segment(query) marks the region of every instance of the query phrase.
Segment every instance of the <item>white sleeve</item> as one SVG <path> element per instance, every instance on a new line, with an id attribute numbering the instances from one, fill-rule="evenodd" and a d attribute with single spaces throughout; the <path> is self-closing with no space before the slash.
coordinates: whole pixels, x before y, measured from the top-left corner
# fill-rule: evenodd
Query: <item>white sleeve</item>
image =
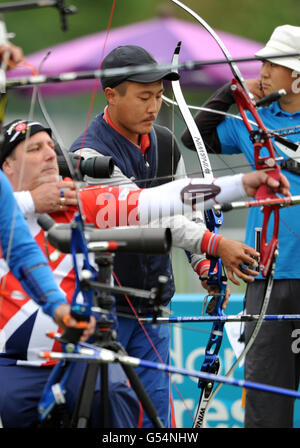
<path id="1" fill-rule="evenodd" d="M 206 254 L 201 254 L 191 253 L 190 256 L 190 263 L 194 271 L 197 271 L 197 268 L 200 262 L 207 259 L 206 256 Z"/>
<path id="2" fill-rule="evenodd" d="M 140 195 L 139 208 L 139 218 L 141 223 L 146 224 L 152 220 L 164 216 L 184 215 L 190 219 L 194 219 L 196 214 L 199 210 L 203 213 L 206 210 L 211 208 L 217 203 L 231 202 L 242 198 L 247 197 L 244 189 L 242 180 L 243 174 L 239 174 L 232 176 L 228 176 L 215 179 L 214 185 L 220 187 L 220 191 L 214 199 L 204 201 L 204 196 L 198 193 L 192 204 L 190 194 L 183 193 L 185 188 L 189 186 L 207 185 L 207 181 L 203 178 L 185 179 L 176 180 L 160 186 L 142 190 Z"/>
<path id="3" fill-rule="evenodd" d="M 180 248 L 190 252 L 194 254 L 201 254 L 201 244 L 203 236 L 207 229 L 204 224 L 199 224 L 195 222 L 190 220 L 184 216 L 174 216 L 171 223 L 172 241 L 174 247 Z"/>
<path id="4" fill-rule="evenodd" d="M 142 226 L 152 228 L 170 228 L 172 236 L 172 245 L 175 247 L 180 248 L 193 253 L 197 254 L 201 254 L 201 244 L 203 236 L 207 229 L 203 223 L 199 224 L 191 220 L 187 217 L 182 215 L 176 215 L 172 216 L 166 216 L 156 219 L 152 219 L 150 223 Z"/>
<path id="5" fill-rule="evenodd" d="M 20 208 L 22 212 L 25 216 L 29 214 L 31 214 L 35 212 L 35 206 L 30 191 L 16 191 L 18 192 L 14 192 L 14 195 Z"/>
<path id="6" fill-rule="evenodd" d="M 238 200 L 242 200 L 248 198 L 244 188 L 242 180 L 244 174 L 239 174 L 231 176 L 226 176 L 215 179 L 214 184 L 220 187 L 221 189 L 220 193 L 213 199 L 205 202 L 205 210 L 212 208 L 216 203 L 223 204 L 227 202 L 232 202 Z"/>
<path id="7" fill-rule="evenodd" d="M 176 247 L 199 254 L 201 253 L 201 243 L 203 235 L 206 231 L 206 227 L 203 223 L 203 215 L 200 224 L 192 221 L 184 216 L 177 215 L 173 216 L 166 216 L 157 219 L 154 217 L 151 221 L 150 227 L 156 227 L 158 226 L 171 229 L 173 246 Z M 138 188 L 133 179 L 129 179 L 119 168 L 115 166 L 113 174 L 111 178 L 107 179 L 92 178 L 85 176 L 84 180 L 90 185 L 104 184 L 109 186 L 111 185 L 129 188 L 130 189 L 138 189 Z M 175 177 L 184 180 L 186 185 L 186 172 L 183 158 L 181 157 L 176 169 Z M 99 152 L 91 148 L 84 148 L 76 152 L 86 159 L 91 157 L 102 156 Z M 199 212 L 197 215 L 197 222 L 199 222 Z M 148 190 L 153 190 L 155 187 Z"/>
<path id="8" fill-rule="evenodd" d="M 193 222 L 198 225 L 198 231 L 196 234 L 196 227 L 193 225 L 186 231 L 189 232 L 189 235 L 193 235 L 193 229 L 195 233 L 202 241 L 202 237 L 206 230 L 206 227 L 204 217 L 202 211 L 196 212 L 194 217 Z M 194 271 L 197 267 L 200 261 L 204 260 L 207 256 L 198 251 L 198 250 L 194 252 L 194 249 L 182 248 L 190 252 L 190 264 Z M 175 179 L 187 178 L 186 169 L 183 157 L 181 155 L 178 163 L 175 175 Z M 172 234 L 173 240 L 176 244 L 176 239 L 177 235 Z M 201 247 L 201 241 L 197 245 L 197 249 Z M 196 241 L 195 236 L 192 240 Z M 174 247 L 176 245 L 173 243 Z"/>

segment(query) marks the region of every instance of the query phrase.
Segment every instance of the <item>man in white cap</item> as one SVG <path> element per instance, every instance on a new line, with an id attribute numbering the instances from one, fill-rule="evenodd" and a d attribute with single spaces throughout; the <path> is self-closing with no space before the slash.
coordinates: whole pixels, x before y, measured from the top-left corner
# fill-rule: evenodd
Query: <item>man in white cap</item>
<path id="1" fill-rule="evenodd" d="M 255 55 L 262 59 L 260 78 L 247 81 L 247 86 L 257 100 L 279 89 L 285 89 L 287 94 L 266 107 L 258 108 L 258 112 L 267 129 L 272 129 L 294 142 L 299 142 L 300 114 L 300 26 L 284 25 L 275 29 L 265 47 Z M 245 379 L 284 387 L 298 389 L 300 368 L 299 357 L 293 349 L 300 323 L 295 322 L 278 324 L 264 323 L 252 348 L 246 357 L 245 368 Z M 275 278 L 267 314 L 287 314 L 300 312 L 299 290 L 300 286 L 300 262 L 299 239 L 300 231 L 299 206 L 280 210 L 279 243 L 279 256 L 276 261 Z M 212 153 L 233 154 L 243 153 L 252 167 L 254 162 L 254 150 L 245 126 L 242 121 L 207 112 L 199 112 L 195 119 L 207 146 Z M 252 391 L 246 391 L 245 427 L 293 427 L 294 401 L 284 397 Z M 274 142 L 279 155 L 283 160 L 280 166 L 290 182 L 292 194 L 300 194 L 300 148 L 294 151 L 281 144 Z M 259 314 L 264 296 L 266 280 L 260 278 L 247 287 L 246 300 L 247 313 Z M 235 101 L 228 84 L 216 92 L 205 104 L 206 107 L 226 112 Z M 246 240 L 247 245 L 254 246 L 255 227 L 261 227 L 263 215 L 257 208 L 251 210 L 248 217 Z M 193 142 L 187 129 L 182 136 L 183 144 L 194 150 Z M 246 343 L 252 334 L 253 325 L 249 323 L 246 327 Z M 282 56 L 295 54 L 295 56 L 279 58 L 269 57 L 275 55 Z"/>

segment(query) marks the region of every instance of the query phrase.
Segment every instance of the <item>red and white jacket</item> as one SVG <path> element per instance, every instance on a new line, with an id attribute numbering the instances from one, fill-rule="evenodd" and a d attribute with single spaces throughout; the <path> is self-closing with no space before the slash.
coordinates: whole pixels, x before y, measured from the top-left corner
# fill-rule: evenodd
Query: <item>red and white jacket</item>
<path id="1" fill-rule="evenodd" d="M 170 204 L 171 198 L 173 216 L 163 215 L 160 222 L 163 227 L 171 227 L 174 246 L 183 248 L 194 253 L 208 253 L 214 256 L 219 238 L 207 231 L 204 226 L 200 227 L 186 216 L 179 215 L 184 212 L 193 213 L 189 205 L 183 209 L 180 191 L 192 180 L 188 179 L 182 179 L 162 186 L 143 190 L 132 190 L 124 188 L 99 186 L 92 186 L 80 191 L 80 195 L 84 214 L 87 223 L 92 223 L 98 228 L 113 227 L 123 225 L 148 225 L 148 210 L 155 210 L 154 216 L 165 214 L 157 212 L 157 206 L 162 211 L 170 208 L 165 206 Z M 42 351 L 60 350 L 60 344 L 56 341 L 47 337 L 46 332 L 58 330 L 53 320 L 42 312 L 41 308 L 26 294 L 21 285 L 10 272 L 4 259 L 0 259 L 0 311 L 0 362 L 14 362 L 19 365 L 41 366 L 50 364 L 40 359 L 38 354 Z M 37 222 L 37 216 L 33 210 L 34 206 L 30 194 L 26 192 L 16 193 L 16 197 L 22 210 L 26 217 L 31 233 L 45 254 L 50 256 L 49 264 L 59 286 L 70 302 L 74 293 L 75 277 L 71 255 L 60 253 L 48 243 L 46 252 L 44 232 Z M 231 182 L 227 183 L 220 178 L 219 184 L 225 186 L 219 196 L 225 201 L 238 199 L 245 195 L 241 183 L 241 176 L 231 176 Z M 76 208 L 71 206 L 67 212 L 58 212 L 50 215 L 58 223 L 68 223 L 72 221 Z M 80 254 L 78 254 L 78 265 L 80 268 Z M 202 184 L 204 179 L 197 179 Z M 211 203 L 206 205 L 211 208 Z"/>

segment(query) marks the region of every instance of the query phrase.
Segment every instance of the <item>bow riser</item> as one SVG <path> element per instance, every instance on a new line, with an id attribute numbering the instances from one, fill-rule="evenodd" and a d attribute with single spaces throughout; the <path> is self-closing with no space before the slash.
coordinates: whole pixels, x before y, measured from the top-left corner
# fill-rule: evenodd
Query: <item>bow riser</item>
<path id="1" fill-rule="evenodd" d="M 254 146 L 254 154 L 255 168 L 258 170 L 268 170 L 268 175 L 279 181 L 280 179 L 280 168 L 277 164 L 273 144 L 263 123 L 253 103 L 236 79 L 233 79 L 231 89 L 244 123 L 249 133 Z M 278 245 L 279 219 L 279 205 L 273 205 L 268 207 L 264 207 L 264 216 L 261 236 L 260 253 L 260 270 L 264 278 L 267 277 Z M 273 192 L 264 184 L 258 190 L 255 197 L 255 200 L 274 199 L 279 197 Z M 267 230 L 270 218 L 274 213 L 274 222 L 273 235 L 267 243 Z M 254 132 L 246 114 L 246 109 L 252 114 L 256 121 L 258 126 L 258 130 Z M 268 155 L 263 157 L 260 154 L 264 147 L 268 150 Z"/>

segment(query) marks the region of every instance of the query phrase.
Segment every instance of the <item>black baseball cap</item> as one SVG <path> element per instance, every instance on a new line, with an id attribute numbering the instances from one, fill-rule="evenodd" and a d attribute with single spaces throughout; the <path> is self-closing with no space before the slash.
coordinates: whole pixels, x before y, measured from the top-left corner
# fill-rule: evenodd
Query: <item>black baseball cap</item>
<path id="1" fill-rule="evenodd" d="M 43 126 L 40 122 L 34 121 L 29 121 L 17 119 L 4 126 L 2 131 L 2 135 L 3 141 L 0 145 L 0 167 L 1 167 L 6 158 L 10 155 L 16 146 L 21 142 L 26 139 L 27 135 L 31 136 L 39 132 L 44 131 L 48 133 L 52 138 L 52 133 L 51 129 Z"/>
<path id="2" fill-rule="evenodd" d="M 110 69 L 144 65 L 153 65 L 154 70 L 147 72 L 135 74 L 125 74 L 107 77 L 105 76 L 101 76 L 101 81 L 103 90 L 107 87 L 113 88 L 125 81 L 130 81 L 140 83 L 150 83 L 165 79 L 166 80 L 174 81 L 179 79 L 179 75 L 176 71 L 168 70 L 160 70 L 157 62 L 150 53 L 147 52 L 144 48 L 133 45 L 127 45 L 125 46 L 120 46 L 111 51 L 104 59 L 101 65 L 101 70 Z"/>

